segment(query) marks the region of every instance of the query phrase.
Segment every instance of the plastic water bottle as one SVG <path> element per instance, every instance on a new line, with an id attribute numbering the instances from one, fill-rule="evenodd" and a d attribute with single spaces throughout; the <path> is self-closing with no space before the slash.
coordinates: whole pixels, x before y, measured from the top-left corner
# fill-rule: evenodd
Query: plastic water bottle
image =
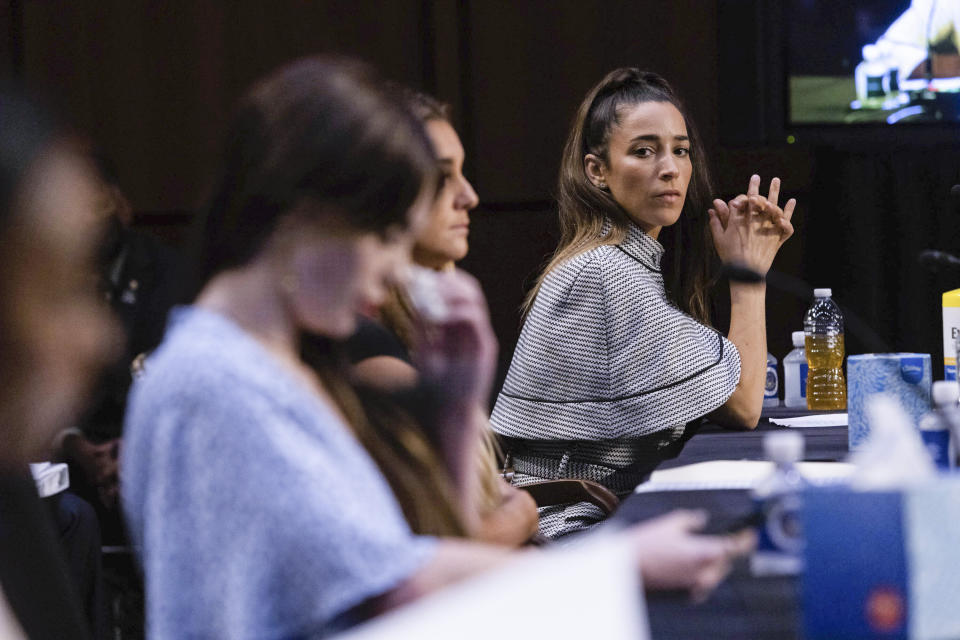
<path id="1" fill-rule="evenodd" d="M 954 381 L 938 381 L 933 383 L 932 392 L 934 411 L 927 415 L 920 421 L 921 436 L 925 447 L 929 453 L 934 464 L 938 470 L 945 471 L 954 467 L 956 460 L 956 447 L 957 437 L 960 433 L 960 407 L 958 407 L 958 387 Z"/>
<path id="2" fill-rule="evenodd" d="M 767 365 L 764 392 L 763 406 L 768 407 L 778 407 L 780 403 L 779 398 L 779 378 L 777 365 L 778 361 L 773 355 L 768 352 L 767 357 Z"/>
<path id="3" fill-rule="evenodd" d="M 807 408 L 806 390 L 808 366 L 804 347 L 805 341 L 804 331 L 794 331 L 791 335 L 794 348 L 783 358 L 784 384 L 784 406 L 790 408 Z"/>
<path id="4" fill-rule="evenodd" d="M 807 407 L 812 410 L 846 410 L 846 386 L 843 373 L 844 345 L 844 330 L 842 313 L 831 297 L 832 291 L 828 288 L 814 289 L 815 301 L 804 316 L 805 349 L 808 365 L 807 388 Z"/>
<path id="5" fill-rule="evenodd" d="M 804 543 L 801 527 L 802 492 L 807 484 L 797 468 L 797 463 L 804 455 L 804 438 L 797 432 L 786 430 L 772 432 L 765 435 L 763 443 L 766 455 L 774 464 L 773 472 L 754 487 L 753 500 L 764 518 L 758 529 L 757 548 L 751 560 L 751 567 L 754 575 L 795 575 L 802 569 L 802 555 Z"/>

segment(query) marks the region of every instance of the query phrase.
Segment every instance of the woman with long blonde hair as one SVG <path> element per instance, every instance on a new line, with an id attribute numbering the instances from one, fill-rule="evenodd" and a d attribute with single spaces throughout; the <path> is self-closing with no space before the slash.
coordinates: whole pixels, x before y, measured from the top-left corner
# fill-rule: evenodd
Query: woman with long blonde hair
<path id="1" fill-rule="evenodd" d="M 557 478 L 583 478 L 600 482 L 619 495 L 630 493 L 665 458 L 675 456 L 688 436 L 686 423 L 706 415 L 735 428 L 755 428 L 761 409 L 766 357 L 764 284 L 731 283 L 731 328 L 726 338 L 710 327 L 710 293 L 719 261 L 737 263 L 765 274 L 782 243 L 792 234 L 791 217 L 796 201 L 778 208 L 779 178 L 771 181 L 768 197 L 759 196 L 760 177 L 752 176 L 747 192 L 728 203 L 710 199 L 712 190 L 701 142 L 677 95 L 662 77 L 633 68 L 613 70 L 589 92 L 580 107 L 565 146 L 559 181 L 560 244 L 527 299 L 525 325 L 491 419 L 495 430 L 505 438 L 518 484 Z M 557 536 L 588 527 L 602 517 L 595 506 L 581 503 L 541 509 L 541 534 Z"/>
<path id="2" fill-rule="evenodd" d="M 430 426 L 417 424 L 417 417 L 404 409 L 403 395 L 418 386 L 420 377 L 415 365 L 418 358 L 418 337 L 425 322 L 405 286 L 394 282 L 373 319 L 361 319 L 361 328 L 345 345 L 353 380 L 360 386 L 373 429 L 381 443 L 372 449 L 382 452 L 384 443 L 393 443 L 392 450 L 397 459 L 380 461 L 413 529 L 418 533 L 468 535 L 485 541 L 513 546 L 526 542 L 537 530 L 537 506 L 528 493 L 510 486 L 499 476 L 498 457 L 499 451 L 483 406 L 473 406 L 460 430 L 479 434 L 473 454 L 457 460 L 430 435 Z M 478 205 L 478 196 L 463 173 L 465 158 L 463 146 L 451 121 L 449 107 L 430 96 L 407 89 L 398 90 L 406 107 L 423 125 L 435 153 L 440 177 L 425 225 L 418 231 L 411 250 L 414 268 L 462 278 L 465 274 L 450 275 L 469 250 L 470 211 Z M 424 486 L 445 482 L 451 485 L 458 509 L 436 508 L 448 491 L 438 486 L 431 491 Z M 376 393 L 401 394 L 400 405 Z M 457 513 L 459 526 L 450 528 L 450 512 Z M 318 358 L 305 354 L 309 362 L 318 363 Z M 426 283 L 429 288 L 443 282 Z"/>

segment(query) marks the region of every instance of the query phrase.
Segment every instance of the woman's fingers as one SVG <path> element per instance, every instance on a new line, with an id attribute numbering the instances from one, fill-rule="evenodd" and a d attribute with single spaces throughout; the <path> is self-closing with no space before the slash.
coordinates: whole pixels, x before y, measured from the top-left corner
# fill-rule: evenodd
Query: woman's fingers
<path id="1" fill-rule="evenodd" d="M 784 210 L 769 204 L 765 214 L 766 218 L 770 221 L 770 228 L 778 231 L 781 239 L 781 243 L 790 237 L 794 231 L 791 221 L 792 215 L 796 205 L 796 199 L 790 199 L 786 204 Z"/>
<path id="2" fill-rule="evenodd" d="M 759 228 L 769 230 L 776 229 L 785 230 L 790 218 L 786 211 L 782 210 L 773 203 L 761 196 L 751 196 L 749 207 L 752 213 L 753 221 L 758 223 Z M 791 199 L 788 203 L 790 213 L 791 215 L 795 204 L 795 200 Z"/>
<path id="3" fill-rule="evenodd" d="M 775 206 L 777 207 L 780 190 L 781 182 L 778 177 L 774 177 L 771 181 L 770 185 L 767 199 Z"/>
<path id="4" fill-rule="evenodd" d="M 725 551 L 726 555 L 731 558 L 739 557 L 747 554 L 751 552 L 755 549 L 757 541 L 757 536 L 753 529 L 747 528 L 735 533 L 729 534 L 724 537 Z"/>
<path id="5" fill-rule="evenodd" d="M 715 242 L 719 234 L 722 234 L 723 228 L 722 224 L 716 211 L 712 208 L 708 210 L 708 223 Z"/>
<path id="6" fill-rule="evenodd" d="M 731 560 L 750 551 L 754 545 L 753 533 L 749 531 L 726 536 L 700 535 L 696 534 L 707 524 L 708 514 L 704 511 L 677 510 L 631 528 L 629 534 L 637 546 L 640 568 L 645 587 L 649 589 L 689 589 L 695 598 L 705 598 L 728 572 Z"/>
<path id="7" fill-rule="evenodd" d="M 751 553 L 756 548 L 756 533 L 751 529 L 746 529 L 742 531 L 724 536 L 708 537 L 702 538 L 703 542 L 712 545 L 709 552 L 704 555 L 704 559 L 691 590 L 691 597 L 694 602 L 700 602 L 706 599 L 709 595 L 724 578 L 729 571 L 733 560 Z"/>
<path id="8" fill-rule="evenodd" d="M 713 209 L 710 210 L 715 212 L 723 228 L 726 229 L 730 216 L 730 209 L 727 204 L 727 203 L 720 199 L 715 199 L 713 202 Z"/>
<path id="9" fill-rule="evenodd" d="M 691 533 L 702 530 L 706 525 L 709 519 L 709 513 L 702 509 L 677 509 L 661 517 L 660 521 L 667 526 L 675 527 L 681 531 Z"/>
<path id="10" fill-rule="evenodd" d="M 489 319 L 489 314 L 481 288 L 475 279 L 463 272 L 455 271 L 449 273 L 433 274 L 422 278 L 421 287 L 430 287 L 430 293 L 441 300 L 436 312 L 420 313 L 421 319 L 418 328 L 418 343 L 417 355 L 422 375 L 425 379 L 439 383 L 451 396 L 472 401 L 486 397 L 495 372 L 497 344 Z M 422 292 L 418 311 L 427 296 Z"/>
<path id="11" fill-rule="evenodd" d="M 785 241 L 791 237 L 794 232 L 794 228 L 792 224 L 789 220 L 784 220 L 784 224 L 781 225 L 780 244 L 782 245 Z"/>
<path id="12" fill-rule="evenodd" d="M 770 230 L 778 225 L 777 218 L 781 215 L 779 209 L 762 196 L 756 195 L 750 195 L 743 203 L 741 209 L 743 213 L 741 220 L 741 224 L 761 230 Z"/>
<path id="13" fill-rule="evenodd" d="M 768 213 L 778 208 L 774 205 L 770 204 L 769 200 L 759 195 L 749 196 L 748 205 L 751 212 L 757 214 Z"/>
<path id="14" fill-rule="evenodd" d="M 759 176 L 755 175 L 750 178 L 750 185 L 747 193 L 738 195 L 726 203 L 715 199 L 709 213 L 709 221 L 714 244 L 722 261 L 742 263 L 763 274 L 768 270 L 779 248 L 795 232 L 791 222 L 797 201 L 792 197 L 780 208 L 777 204 L 781 194 L 782 184 L 778 177 L 772 180 L 767 198 L 759 194 Z M 729 212 L 726 221 L 723 214 L 724 209 Z"/>
<path id="15" fill-rule="evenodd" d="M 785 216 L 788 221 L 792 219 L 792 216 L 797 203 L 796 198 L 791 198 L 785 205 L 783 211 Z"/>
<path id="16" fill-rule="evenodd" d="M 720 557 L 707 564 L 700 569 L 690 590 L 690 596 L 693 603 L 701 603 L 707 600 L 709 596 L 727 575 L 730 569 L 730 561 L 726 558 Z"/>
<path id="17" fill-rule="evenodd" d="M 748 196 L 741 194 L 730 201 L 729 206 L 730 214 L 729 218 L 741 220 L 750 214 L 750 201 Z"/>

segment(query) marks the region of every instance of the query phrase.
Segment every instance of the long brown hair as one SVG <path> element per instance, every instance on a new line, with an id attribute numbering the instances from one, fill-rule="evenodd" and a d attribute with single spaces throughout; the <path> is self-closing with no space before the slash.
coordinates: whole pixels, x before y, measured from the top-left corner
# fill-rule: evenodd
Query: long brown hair
<path id="1" fill-rule="evenodd" d="M 294 62 L 262 80 L 242 100 L 229 129 L 223 160 L 210 203 L 198 220 L 197 235 L 199 286 L 220 272 L 246 263 L 257 256 L 276 229 L 296 210 L 311 221 L 336 222 L 358 231 L 386 234 L 393 228 L 406 227 L 409 209 L 437 180 L 437 169 L 429 139 L 417 119 L 405 109 L 372 68 L 353 61 L 318 56 Z M 314 336 L 311 343 L 305 337 L 300 344 L 306 358 L 359 440 L 387 478 L 413 528 L 439 535 L 463 535 L 454 498 L 442 491 L 451 484 L 445 478 L 441 463 L 427 445 L 423 433 L 415 429 L 377 430 L 375 424 L 392 418 L 377 414 L 378 408 L 366 405 L 359 392 L 348 385 L 346 368 L 326 337 Z"/>
<path id="2" fill-rule="evenodd" d="M 318 219 L 338 219 L 357 230 L 385 234 L 392 228 L 407 226 L 408 211 L 426 187 L 438 181 L 436 161 L 427 134 L 410 112 L 397 104 L 397 97 L 372 68 L 352 60 L 319 56 L 293 62 L 256 84 L 241 101 L 230 126 L 219 174 L 208 206 L 198 218 L 195 236 L 200 286 L 220 271 L 244 264 L 256 256 L 282 220 L 304 203 L 307 217 Z"/>
<path id="3" fill-rule="evenodd" d="M 707 216 L 712 190 L 707 163 L 700 138 L 689 116 L 671 86 L 659 75 L 634 68 L 619 68 L 609 73 L 588 92 L 579 108 L 564 147 L 558 184 L 559 219 L 561 234 L 558 246 L 524 302 L 524 315 L 529 311 L 547 274 L 558 265 L 579 254 L 603 245 L 615 245 L 624 241 L 631 223 L 630 218 L 608 191 L 600 189 L 587 178 L 583 160 L 587 154 L 594 154 L 608 162 L 609 133 L 619 122 L 624 108 L 651 101 L 669 102 L 683 114 L 690 140 L 690 154 L 693 171 L 679 222 L 661 232 L 660 240 L 668 250 L 661 266 L 669 298 L 680 309 L 706 324 L 710 323 L 709 290 L 715 282 L 717 258 L 710 234 Z M 606 234 L 602 231 L 608 219 L 611 226 Z"/>
<path id="4" fill-rule="evenodd" d="M 477 449 L 475 462 L 478 467 L 479 475 L 477 505 L 482 512 L 492 510 L 498 506 L 501 500 L 501 480 L 499 476 L 499 460 L 503 455 L 492 429 L 488 427 L 481 430 L 481 438 Z M 415 345 L 415 328 L 418 322 L 417 313 L 404 288 L 394 285 L 388 290 L 386 298 L 379 310 L 379 320 L 397 336 L 410 353 L 414 352 Z M 396 92 L 401 96 L 403 103 L 413 116 L 425 125 L 429 122 L 439 120 L 452 124 L 450 106 L 429 95 L 400 86 Z M 438 179 L 437 192 L 442 188 L 442 180 Z M 405 507 L 415 511 L 414 507 Z"/>
<path id="5" fill-rule="evenodd" d="M 417 322 L 416 312 L 403 287 L 393 283 L 389 288 L 385 299 L 379 310 L 379 318 L 384 325 L 395 333 L 408 350 L 412 352 L 414 344 L 414 328 Z M 409 113 L 424 126 L 431 121 L 439 120 L 450 123 L 450 106 L 428 95 L 400 85 L 391 87 Z M 438 169 L 436 189 L 438 194 L 442 184 L 442 179 Z"/>
<path id="6" fill-rule="evenodd" d="M 438 444 L 424 429 L 419 419 L 386 394 L 370 389 L 356 387 L 348 382 L 345 357 L 341 345 L 321 336 L 309 335 L 301 340 L 301 357 L 311 366 L 341 412 L 347 419 L 357 438 L 374 460 L 390 486 L 412 531 L 418 534 L 451 537 L 466 537 L 468 533 L 460 513 L 453 490 L 453 482 L 437 452 Z"/>

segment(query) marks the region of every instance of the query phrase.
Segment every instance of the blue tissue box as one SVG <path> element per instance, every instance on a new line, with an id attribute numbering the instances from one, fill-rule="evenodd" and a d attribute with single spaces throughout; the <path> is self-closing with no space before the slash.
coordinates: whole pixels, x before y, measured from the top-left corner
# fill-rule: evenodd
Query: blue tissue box
<path id="1" fill-rule="evenodd" d="M 848 400 L 848 439 L 850 451 L 854 450 L 866 441 L 869 435 L 869 427 L 865 413 L 865 407 L 869 396 L 879 393 L 890 395 L 897 399 L 916 426 L 931 407 L 932 368 L 930 355 L 921 353 L 891 353 L 887 354 L 865 354 L 849 356 L 847 360 Z"/>
<path id="2" fill-rule="evenodd" d="M 810 639 L 879 638 L 931 639 L 960 638 L 960 478 L 947 476 L 903 491 L 856 492 L 847 488 L 814 488 L 805 493 L 802 521 L 807 542 L 804 553 L 805 571 L 801 580 L 805 637 Z"/>

